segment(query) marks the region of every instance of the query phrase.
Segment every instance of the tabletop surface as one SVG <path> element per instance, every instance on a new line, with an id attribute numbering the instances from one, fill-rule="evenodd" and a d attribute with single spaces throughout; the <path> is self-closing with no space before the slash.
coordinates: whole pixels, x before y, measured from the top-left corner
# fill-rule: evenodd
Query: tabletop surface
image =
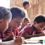
<path id="1" fill-rule="evenodd" d="M 39 43 L 39 40 L 45 40 L 45 36 L 41 36 L 39 37 L 32 37 L 34 38 L 23 40 L 28 44 L 21 44 L 23 45 L 41 45 L 43 44 Z M 1 42 L 0 40 L 0 45 L 14 45 L 14 40 L 6 42 Z M 31 43 L 32 43 L 33 44 L 31 44 Z"/>

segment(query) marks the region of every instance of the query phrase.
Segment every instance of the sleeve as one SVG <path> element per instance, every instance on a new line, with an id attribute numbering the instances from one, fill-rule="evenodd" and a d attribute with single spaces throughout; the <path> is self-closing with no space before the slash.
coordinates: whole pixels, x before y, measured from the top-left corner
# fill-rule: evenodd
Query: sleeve
<path id="1" fill-rule="evenodd" d="M 15 30 L 14 28 L 12 32 L 14 36 L 18 36 L 19 32 L 19 29 L 17 27 Z"/>
<path id="2" fill-rule="evenodd" d="M 26 28 L 18 34 L 23 37 L 33 34 L 32 33 L 32 31 L 30 27 L 26 27 Z"/>

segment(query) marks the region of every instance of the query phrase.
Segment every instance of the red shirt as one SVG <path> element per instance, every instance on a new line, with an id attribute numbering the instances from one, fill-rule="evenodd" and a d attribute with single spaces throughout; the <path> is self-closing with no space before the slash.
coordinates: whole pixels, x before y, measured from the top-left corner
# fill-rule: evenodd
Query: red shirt
<path id="1" fill-rule="evenodd" d="M 40 32 L 33 26 L 27 25 L 29 26 L 27 26 L 23 29 L 21 30 L 23 31 L 20 31 L 19 35 L 23 37 L 27 35 L 29 35 L 40 34 L 42 32 Z"/>
<path id="2" fill-rule="evenodd" d="M 3 33 L 0 32 L 0 39 L 5 40 L 12 40 L 13 38 L 13 36 L 17 36 L 19 31 L 18 29 L 11 29 L 10 27 Z M 3 39 L 6 38 L 8 39 Z"/>

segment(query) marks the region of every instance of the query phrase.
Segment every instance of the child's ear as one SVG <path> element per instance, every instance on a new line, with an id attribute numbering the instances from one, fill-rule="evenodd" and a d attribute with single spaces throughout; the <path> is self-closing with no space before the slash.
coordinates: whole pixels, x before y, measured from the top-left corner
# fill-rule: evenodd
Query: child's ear
<path id="1" fill-rule="evenodd" d="M 34 22 L 34 24 L 37 24 L 37 22 Z"/>

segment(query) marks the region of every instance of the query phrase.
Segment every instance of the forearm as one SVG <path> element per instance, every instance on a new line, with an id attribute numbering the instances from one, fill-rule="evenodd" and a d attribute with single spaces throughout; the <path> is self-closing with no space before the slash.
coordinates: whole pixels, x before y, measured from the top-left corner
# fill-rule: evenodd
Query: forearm
<path id="1" fill-rule="evenodd" d="M 4 41 L 12 40 L 14 38 L 11 36 L 6 36 L 6 37 L 1 40 Z"/>
<path id="2" fill-rule="evenodd" d="M 27 35 L 23 37 L 26 39 L 33 37 L 45 36 L 44 34 L 36 34 L 32 35 Z"/>

